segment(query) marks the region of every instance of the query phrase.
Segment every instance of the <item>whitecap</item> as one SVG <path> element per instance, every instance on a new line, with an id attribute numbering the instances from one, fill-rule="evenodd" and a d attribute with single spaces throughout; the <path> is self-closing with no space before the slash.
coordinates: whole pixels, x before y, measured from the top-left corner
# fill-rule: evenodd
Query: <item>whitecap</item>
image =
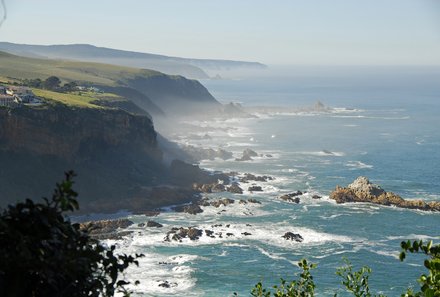
<path id="1" fill-rule="evenodd" d="M 349 161 L 349 162 L 345 164 L 345 166 L 350 167 L 352 167 L 352 169 L 372 169 L 373 167 L 373 165 L 366 164 L 360 161 Z"/>

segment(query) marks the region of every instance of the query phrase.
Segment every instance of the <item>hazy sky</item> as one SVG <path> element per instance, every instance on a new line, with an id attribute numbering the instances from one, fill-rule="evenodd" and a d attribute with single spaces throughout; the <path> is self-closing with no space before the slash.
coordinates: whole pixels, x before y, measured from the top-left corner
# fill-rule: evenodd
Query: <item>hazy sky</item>
<path id="1" fill-rule="evenodd" d="M 440 0 L 275 0 L 271 1 L 249 0 L 85 0 L 5 0 L 8 10 L 7 18 L 0 30 L 0 40 L 19 43 L 46 44 L 88 43 L 100 46 L 177 56 L 200 58 L 215 58 L 260 61 L 269 64 L 419 64 L 440 65 Z"/>

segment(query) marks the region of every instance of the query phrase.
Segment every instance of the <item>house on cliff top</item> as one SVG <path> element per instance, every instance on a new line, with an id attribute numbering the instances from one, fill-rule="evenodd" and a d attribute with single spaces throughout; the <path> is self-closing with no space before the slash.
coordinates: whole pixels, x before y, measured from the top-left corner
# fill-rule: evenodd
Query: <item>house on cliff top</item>
<path id="1" fill-rule="evenodd" d="M 41 99 L 35 96 L 30 88 L 21 86 L 0 86 L 0 95 L 4 99 L 0 102 L 0 106 L 16 107 L 20 104 L 39 105 L 43 102 Z M 12 101 L 16 102 L 16 104 L 13 104 Z"/>

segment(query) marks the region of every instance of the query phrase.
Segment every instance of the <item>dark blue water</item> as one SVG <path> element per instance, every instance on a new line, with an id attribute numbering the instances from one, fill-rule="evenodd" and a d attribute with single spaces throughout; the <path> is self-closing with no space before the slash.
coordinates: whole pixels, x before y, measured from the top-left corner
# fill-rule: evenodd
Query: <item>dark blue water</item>
<path id="1" fill-rule="evenodd" d="M 203 82 L 217 98 L 223 101 L 240 101 L 246 106 L 255 105 L 301 107 L 312 105 L 318 100 L 331 107 L 346 108 L 324 113 L 308 112 L 295 113 L 287 107 L 284 114 L 263 114 L 257 119 L 221 121 L 194 124 L 225 128 L 208 132 L 212 139 L 206 140 L 183 138 L 186 142 L 207 147 L 222 147 L 231 151 L 238 157 L 244 148 L 251 148 L 264 156 L 249 162 L 223 161 L 219 160 L 202 162 L 202 166 L 217 170 L 245 172 L 275 176 L 275 181 L 260 184 L 265 192 L 239 195 L 225 193 L 211 194 L 211 198 L 227 197 L 235 199 L 255 198 L 261 201 L 262 205 L 232 205 L 220 208 L 204 207 L 204 213 L 197 215 L 163 213 L 154 220 L 165 224 L 162 230 L 146 230 L 140 227 L 133 237 L 119 244 L 125 252 L 144 252 L 148 256 L 140 262 L 140 268 L 131 270 L 129 277 L 141 280 L 141 285 L 135 289 L 141 296 L 229 296 L 235 291 L 241 296 L 249 296 L 250 288 L 260 280 L 269 286 L 277 283 L 280 277 L 292 279 L 299 270 L 294 263 L 304 257 L 319 265 L 314 273 L 319 296 L 332 296 L 336 292 L 343 293 L 335 272 L 337 267 L 342 266 L 344 257 L 350 260 L 356 268 L 366 264 L 374 270 L 370 280 L 373 291 L 397 297 L 410 286 L 417 286 L 416 279 L 424 270 L 422 257 L 411 256 L 403 263 L 397 259 L 401 240 L 416 239 L 440 241 L 440 214 L 365 204 L 337 205 L 328 199 L 329 192 L 337 185 L 346 185 L 362 174 L 388 190 L 406 197 L 440 201 L 440 72 L 438 68 L 324 68 L 282 69 L 264 76 L 238 80 L 215 80 Z M 204 236 L 197 242 L 169 243 L 162 241 L 166 231 L 175 226 L 193 226 L 218 232 L 232 232 L 234 237 L 212 238 Z M 285 203 L 278 198 L 281 194 L 297 190 L 308 191 L 299 204 Z M 304 243 L 287 242 L 281 236 L 288 231 L 299 233 L 304 237 Z M 164 279 L 173 284 L 169 289 L 158 286 Z M 143 216 L 132 216 L 135 222 L 147 221 Z M 321 200 L 311 199 L 312 193 L 323 196 Z M 244 237 L 243 232 L 253 234 Z M 170 262 L 164 266 L 158 262 Z"/>

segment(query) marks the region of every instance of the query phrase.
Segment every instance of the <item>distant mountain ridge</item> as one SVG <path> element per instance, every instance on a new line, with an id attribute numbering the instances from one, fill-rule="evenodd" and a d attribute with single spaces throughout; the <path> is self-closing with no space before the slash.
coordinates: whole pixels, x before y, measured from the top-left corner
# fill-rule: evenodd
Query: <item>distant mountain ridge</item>
<path id="1" fill-rule="evenodd" d="M 6 42 L 0 42 L 0 50 L 16 55 L 37 58 L 76 60 L 103 63 L 131 67 L 153 69 L 168 74 L 181 75 L 190 78 L 208 78 L 207 71 L 229 70 L 234 69 L 238 70 L 243 69 L 266 69 L 266 65 L 256 62 L 226 60 L 210 59 L 197 59 L 174 57 L 162 55 L 122 50 L 96 46 L 88 44 L 48 45 L 38 45 L 18 44 Z"/>

